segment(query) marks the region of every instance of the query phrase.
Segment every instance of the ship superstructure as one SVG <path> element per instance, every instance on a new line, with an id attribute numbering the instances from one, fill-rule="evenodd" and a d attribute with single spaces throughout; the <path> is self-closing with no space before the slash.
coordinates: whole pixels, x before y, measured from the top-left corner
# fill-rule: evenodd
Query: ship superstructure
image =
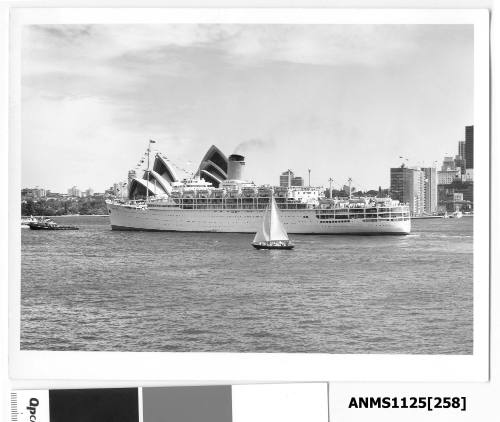
<path id="1" fill-rule="evenodd" d="M 212 147 L 215 157 L 206 154 L 195 175 L 180 180 L 172 168 L 172 163 L 161 154 L 156 155 L 152 171 L 146 171 L 143 178 L 129 181 L 129 200 L 107 201 L 112 230 L 143 230 L 209 232 L 236 232 L 255 233 L 261 223 L 263 214 L 273 196 L 279 209 L 282 222 L 288 233 L 319 234 L 408 234 L 411 228 L 409 207 L 389 198 L 360 198 L 326 199 L 323 194 L 323 187 L 275 187 L 268 185 L 259 186 L 243 180 L 242 172 L 245 157 L 233 154 L 227 159 L 216 147 Z"/>

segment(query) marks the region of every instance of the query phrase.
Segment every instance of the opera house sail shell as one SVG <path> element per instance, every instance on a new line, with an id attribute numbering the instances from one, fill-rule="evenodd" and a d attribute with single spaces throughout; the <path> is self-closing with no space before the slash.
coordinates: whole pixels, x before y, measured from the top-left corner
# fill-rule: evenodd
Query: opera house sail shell
<path id="1" fill-rule="evenodd" d="M 164 156 L 158 153 L 155 156 L 152 169 L 144 171 L 142 178 L 133 178 L 129 184 L 129 199 L 140 199 L 149 196 L 158 196 L 169 195 L 172 190 L 172 184 L 180 180 L 171 162 Z M 223 181 L 227 180 L 228 160 L 226 156 L 213 144 L 206 153 L 201 161 L 196 173 L 201 178 L 210 183 L 213 187 L 218 188 Z"/>
<path id="2" fill-rule="evenodd" d="M 179 180 L 174 169 L 167 159 L 157 152 L 154 159 L 152 170 L 145 170 L 142 178 L 134 178 L 130 181 L 128 190 L 130 199 L 139 199 L 148 196 L 162 196 L 170 194 L 172 190 L 172 183 L 180 181 Z"/>
<path id="3" fill-rule="evenodd" d="M 129 201 L 117 200 L 106 201 L 112 230 L 134 230 L 255 233 L 261 223 L 264 212 L 273 197 L 278 207 L 283 225 L 289 234 L 408 234 L 411 230 L 409 206 L 388 198 L 325 199 L 321 187 L 272 187 L 268 185 L 259 186 L 244 180 L 245 157 L 236 153 L 227 157 L 215 146 L 211 146 L 201 161 L 195 173 L 181 179 L 175 171 L 176 166 L 161 153 L 155 154 L 152 166 L 145 170 L 142 177 L 131 177 L 129 181 Z"/>
<path id="4" fill-rule="evenodd" d="M 214 145 L 212 145 L 201 161 L 198 171 L 199 176 L 209 182 L 215 187 L 218 188 L 223 181 L 227 180 L 228 160 L 224 154 Z"/>

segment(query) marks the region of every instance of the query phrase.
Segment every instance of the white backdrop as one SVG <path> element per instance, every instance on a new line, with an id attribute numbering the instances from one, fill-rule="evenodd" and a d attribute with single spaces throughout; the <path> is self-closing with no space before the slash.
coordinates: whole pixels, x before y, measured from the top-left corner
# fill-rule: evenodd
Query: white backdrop
<path id="1" fill-rule="evenodd" d="M 484 380 L 487 376 L 480 362 L 470 367 L 468 373 L 463 362 L 447 361 L 421 361 L 416 365 L 410 356 L 407 362 L 404 357 L 378 362 L 381 366 L 373 368 L 371 364 L 352 364 L 358 366 L 357 370 L 339 364 L 337 371 L 327 376 L 321 368 L 299 367 L 293 375 L 285 373 L 265 375 L 272 366 L 265 368 L 260 380 L 277 380 L 276 375 L 287 381 L 306 379 L 321 381 L 347 379 L 351 382 L 333 382 L 330 389 L 332 421 L 396 420 L 423 421 L 475 420 L 490 421 L 497 420 L 499 413 L 496 401 L 500 395 L 499 381 L 500 377 L 500 353 L 498 329 L 500 296 L 498 287 L 492 281 L 491 286 L 491 380 L 487 382 L 473 382 L 441 383 L 436 381 L 445 379 L 462 381 L 468 379 Z M 65 358 L 67 366 L 62 365 L 62 371 L 56 374 L 52 365 L 47 366 L 53 358 L 40 355 L 23 362 L 15 362 L 17 375 L 22 375 L 25 380 L 12 380 L 7 377 L 7 325 L 8 305 L 7 276 L 7 236 L 0 237 L 2 251 L 0 309 L 2 313 L 1 328 L 1 352 L 2 384 L 5 391 L 14 388 L 46 388 L 153 385 L 179 384 L 181 378 L 184 383 L 197 384 L 188 380 L 205 378 L 205 383 L 210 383 L 211 372 L 208 377 L 200 377 L 196 366 L 191 374 L 182 373 L 174 379 L 163 377 L 146 380 L 142 374 L 149 375 L 143 365 L 124 377 L 116 366 L 115 377 L 106 365 L 105 361 L 95 364 L 92 359 L 72 373 L 67 372 L 74 364 L 73 357 Z M 477 8 L 494 6 L 492 1 L 395 1 L 332 1 L 288 2 L 281 1 L 171 2 L 147 2 L 153 6 L 244 6 L 249 7 L 268 6 L 362 7 Z M 360 410 L 347 408 L 351 396 L 366 396 L 445 396 L 464 395 L 468 397 L 468 411 L 460 413 L 443 410 L 429 413 L 419 410 Z M 492 224 L 492 256 L 498 255 L 498 213 L 499 207 L 498 198 L 499 178 L 496 166 L 499 156 L 498 146 L 493 143 L 492 148 Z M 7 137 L 7 98 L 3 94 L 0 109 L 2 137 L 0 143 L 2 162 L 1 168 L 4 193 L 10 187 L 8 177 L 13 168 L 9 169 Z M 2 9 L 2 44 L 0 55 L 3 92 L 7 92 L 7 9 Z M 218 373 L 218 384 L 223 379 L 230 381 L 243 379 L 245 372 L 237 372 L 237 365 L 224 373 Z M 482 259 L 475 268 L 483 277 L 487 269 L 487 250 L 483 249 L 480 255 L 475 245 L 475 258 Z M 40 2 L 35 5 L 66 6 L 93 6 L 88 2 L 66 2 Z M 5 204 L 1 209 L 0 220 L 2 234 L 8 233 L 8 208 Z M 487 308 L 475 306 L 475 321 L 483 321 L 488 317 Z M 430 375 L 434 383 L 408 383 L 402 381 L 410 379 L 419 380 L 418 374 Z M 498 25 L 494 10 L 492 16 L 492 45 L 496 45 Z M 374 380 L 386 379 L 384 375 L 397 376 L 401 383 L 379 383 Z M 478 333 L 489 336 L 484 324 L 474 327 L 474 345 Z M 8 420 L 8 394 L 2 394 L 4 420 Z M 57 376 L 58 380 L 39 379 L 35 381 L 28 379 L 33 372 L 40 376 L 46 374 L 49 379 Z M 492 111 L 498 98 L 498 89 L 493 78 Z M 135 6 L 136 2 L 105 2 L 110 6 Z M 498 55 L 493 55 L 492 76 L 498 71 Z M 498 264 L 492 263 L 492 280 L 498 280 Z M 492 138 L 495 139 L 498 123 L 498 118 L 492 121 Z M 476 190 L 476 197 L 486 198 L 489 193 L 484 191 Z M 484 360 L 487 349 L 476 351 Z M 17 199 L 19 190 L 15 185 L 12 193 Z M 294 365 L 305 365 L 305 362 L 290 362 Z M 18 209 L 16 204 L 10 203 L 11 209 Z M 91 379 L 83 379 L 83 374 L 88 374 Z M 369 382 L 352 382 L 353 380 L 373 381 Z M 440 373 L 432 378 L 432 371 Z M 489 298 L 483 297 L 483 305 Z M 478 298 L 475 291 L 475 305 Z M 11 317 L 17 316 L 12 312 Z"/>

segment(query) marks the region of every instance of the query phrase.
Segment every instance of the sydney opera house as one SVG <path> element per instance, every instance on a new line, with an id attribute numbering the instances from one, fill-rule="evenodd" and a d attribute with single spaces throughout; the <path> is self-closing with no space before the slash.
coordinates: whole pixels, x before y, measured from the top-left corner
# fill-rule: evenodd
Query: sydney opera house
<path id="1" fill-rule="evenodd" d="M 117 200 L 106 201 L 112 230 L 143 230 L 166 231 L 255 233 L 261 227 L 264 212 L 272 197 L 280 210 L 280 218 L 289 233 L 348 234 L 372 233 L 407 234 L 411 229 L 409 207 L 387 198 L 362 198 L 326 200 L 321 195 L 321 188 L 259 185 L 243 180 L 242 172 L 245 165 L 244 157 L 235 153 L 227 157 L 215 146 L 211 146 L 202 159 L 194 174 L 179 168 L 162 154 L 157 153 L 152 157 L 147 153 L 148 161 L 153 160 L 141 176 L 137 177 L 134 170 L 129 172 L 129 201 Z M 154 201 L 142 201 L 147 197 L 154 197 Z M 176 169 L 182 171 L 182 178 L 177 174 Z"/>
<path id="2" fill-rule="evenodd" d="M 145 197 L 146 195 L 155 196 L 169 195 L 173 188 L 173 183 L 181 181 L 172 164 L 168 159 L 159 153 L 156 153 L 152 167 L 149 171 L 145 171 L 142 177 L 134 177 L 129 179 L 129 199 Z M 213 144 L 204 156 L 196 172 L 196 175 L 218 188 L 222 182 L 229 179 L 234 180 L 241 180 L 241 169 L 244 164 L 244 156 L 233 154 L 228 158 Z"/>

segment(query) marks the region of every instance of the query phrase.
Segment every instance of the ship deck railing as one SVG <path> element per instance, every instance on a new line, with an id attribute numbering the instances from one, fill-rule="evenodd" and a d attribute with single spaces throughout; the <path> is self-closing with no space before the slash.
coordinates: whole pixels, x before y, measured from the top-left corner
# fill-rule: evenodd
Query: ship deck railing
<path id="1" fill-rule="evenodd" d="M 204 198 L 175 198 L 172 197 L 168 198 L 150 198 L 147 202 L 143 199 L 139 199 L 126 201 L 122 200 L 114 200 L 109 202 L 118 205 L 135 208 L 168 208 L 188 210 L 240 211 L 257 210 L 262 210 L 266 208 L 269 203 L 270 197 L 256 197 L 216 198 L 212 197 Z M 397 217 L 405 217 L 409 218 L 409 205 L 398 203 L 392 206 L 382 203 L 369 203 L 363 206 L 338 206 L 341 204 L 333 204 L 329 207 L 325 207 L 320 204 L 286 200 L 282 198 L 276 202 L 280 210 L 314 210 L 317 219 L 347 219 L 351 220 L 356 219 L 381 219 Z"/>
<path id="2" fill-rule="evenodd" d="M 401 221 L 408 220 L 410 216 L 408 207 L 398 205 L 394 207 L 382 207 L 350 208 L 344 207 L 324 209 L 310 206 L 306 204 L 291 204 L 285 203 L 278 207 L 283 211 L 290 210 L 305 211 L 313 211 L 315 218 L 321 222 L 339 221 L 353 221 L 357 220 L 369 222 L 374 221 Z M 256 210 L 262 211 L 267 207 L 267 203 L 251 204 L 232 203 L 228 204 L 224 202 L 212 203 L 193 201 L 187 202 L 178 202 L 171 201 L 162 203 L 160 202 L 152 202 L 148 203 L 148 208 L 153 209 L 168 209 L 193 211 L 198 210 L 204 210 L 218 212 L 238 212 Z M 310 214 L 305 215 L 309 218 Z"/>

